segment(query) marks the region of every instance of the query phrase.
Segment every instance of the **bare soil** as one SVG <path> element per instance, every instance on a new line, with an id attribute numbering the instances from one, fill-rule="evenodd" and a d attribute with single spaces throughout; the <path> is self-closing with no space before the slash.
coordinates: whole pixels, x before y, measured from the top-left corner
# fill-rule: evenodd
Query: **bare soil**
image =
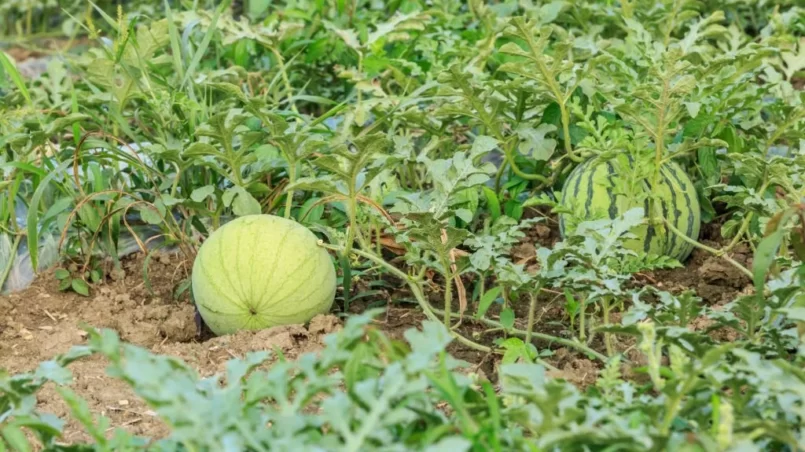
<path id="1" fill-rule="evenodd" d="M 126 341 L 183 360 L 204 377 L 223 371 L 226 360 L 243 357 L 249 351 L 281 349 L 287 358 L 294 359 L 303 353 L 321 350 L 324 336 L 339 329 L 342 323 L 336 306 L 331 315 L 317 317 L 307 325 L 296 325 L 213 338 L 197 327 L 194 308 L 187 294 L 177 298 L 174 294 L 182 279 L 188 276 L 189 265 L 175 255 L 161 254 L 151 259 L 148 270 L 151 290 L 143 283 L 143 255 L 135 255 L 124 262 L 124 276 L 93 287 L 91 297 L 58 291 L 58 283 L 51 273 L 42 274 L 28 290 L 0 298 L 0 367 L 12 373 L 31 371 L 40 363 L 87 341 L 83 326 L 114 329 Z M 104 358 L 92 357 L 70 365 L 74 380 L 71 388 L 86 399 L 92 412 L 107 416 L 115 427 L 122 427 L 136 435 L 158 438 L 168 434 L 167 429 L 155 415 L 125 384 L 106 375 Z M 696 250 L 683 268 L 636 275 L 634 284 L 652 284 L 672 292 L 694 290 L 707 305 L 717 307 L 751 286 L 750 280 L 721 259 Z M 377 319 L 378 325 L 393 339 L 402 339 L 405 330 L 418 326 L 425 317 L 417 305 L 397 301 L 411 298 L 401 283 L 389 281 L 395 288 L 372 300 L 351 304 L 350 313 L 360 312 L 379 300 L 386 302 L 386 314 Z M 583 388 L 597 381 L 602 364 L 556 343 L 536 342 L 538 347 L 551 353 L 546 361 L 557 369 L 551 376 L 565 379 Z M 545 292 L 540 298 L 535 331 L 568 338 L 573 336 L 560 293 Z M 500 356 L 479 352 L 454 343 L 450 351 L 458 358 L 473 364 L 471 371 L 493 380 L 500 361 Z M 528 262 L 535 250 L 533 243 L 549 246 L 558 239 L 554 229 L 538 223 L 523 242 L 511 251 L 516 261 Z M 491 331 L 485 326 L 465 320 L 458 329 L 467 337 L 487 345 L 504 337 L 500 331 Z M 69 410 L 51 386 L 39 395 L 39 409 L 69 420 Z M 66 427 L 65 442 L 90 440 L 72 420 Z M 517 328 L 525 329 L 527 302 L 515 306 Z M 739 247 L 730 256 L 745 265 L 751 265 L 751 253 Z M 615 344 L 619 350 L 628 350 L 634 343 L 624 340 Z M 431 295 L 437 307 L 441 296 L 435 283 Z M 598 338 L 591 342 L 592 348 L 604 352 L 603 342 Z M 706 318 L 689 326 L 697 329 L 709 326 Z M 630 349 L 626 354 L 630 359 L 639 361 L 639 354 Z M 722 340 L 730 340 L 729 332 L 714 332 Z M 487 315 L 496 320 L 500 312 L 492 308 Z M 705 236 L 704 242 L 714 246 L 719 244 Z M 467 312 L 472 313 L 477 307 L 470 305 Z M 617 312 L 612 321 L 619 321 Z"/>
<path id="2" fill-rule="evenodd" d="M 136 256 L 125 263 L 126 277 L 121 280 L 94 287 L 90 298 L 58 291 L 58 284 L 52 274 L 44 274 L 27 290 L 0 298 L 0 367 L 13 374 L 35 370 L 39 363 L 66 352 L 74 345 L 86 343 L 85 325 L 116 330 L 123 340 L 146 348 L 154 352 L 180 358 L 204 377 L 223 372 L 227 360 L 244 357 L 250 351 L 280 349 L 286 358 L 293 359 L 306 352 L 315 352 L 323 347 L 322 337 L 341 328 L 341 322 L 335 315 L 317 316 L 307 326 L 295 325 L 254 332 L 246 332 L 203 340 L 198 336 L 193 307 L 187 300 L 174 300 L 172 294 L 178 282 L 172 278 L 178 261 L 167 256 L 151 261 L 149 268 L 152 278 L 153 296 L 144 286 L 142 276 L 143 258 Z M 106 416 L 112 421 L 112 427 L 122 427 L 136 435 L 158 438 L 167 434 L 167 429 L 149 408 L 124 383 L 106 375 L 107 362 L 98 356 L 73 362 L 69 368 L 73 374 L 72 389 L 87 401 L 92 412 Z M 50 384 L 38 395 L 39 410 L 52 413 L 64 419 L 70 418 L 67 407 Z M 90 440 L 72 420 L 66 427 L 65 442 Z"/>

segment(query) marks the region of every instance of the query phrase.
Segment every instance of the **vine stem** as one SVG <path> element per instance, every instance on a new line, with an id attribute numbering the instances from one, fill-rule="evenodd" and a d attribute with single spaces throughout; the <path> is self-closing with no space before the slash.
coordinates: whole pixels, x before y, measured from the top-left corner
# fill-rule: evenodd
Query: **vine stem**
<path id="1" fill-rule="evenodd" d="M 753 217 L 753 212 L 749 212 L 742 222 L 740 227 L 733 240 L 720 252 L 724 253 L 732 249 L 739 243 L 741 238 L 747 231 L 750 223 Z"/>
<path id="2" fill-rule="evenodd" d="M 367 259 L 385 268 L 396 276 L 407 282 L 412 292 L 419 303 L 428 319 L 433 321 L 440 322 L 435 313 L 435 309 L 426 301 L 418 280 L 413 278 L 395 267 L 389 264 L 381 258 L 365 251 L 353 248 L 351 252 Z M 487 353 L 491 353 L 494 351 L 489 347 L 478 344 L 466 338 L 454 331 L 449 330 L 450 334 L 461 343 L 476 350 Z M 326 244 L 320 241 L 318 246 L 341 253 L 345 252 L 344 247 Z"/>
<path id="3" fill-rule="evenodd" d="M 357 202 L 353 190 L 350 188 L 350 195 L 348 201 L 348 210 L 349 225 L 347 229 L 346 246 L 343 252 L 345 256 L 349 254 L 353 248 L 356 237 L 357 219 Z"/>
<path id="4" fill-rule="evenodd" d="M 506 155 L 506 161 L 509 165 L 515 174 L 520 177 L 527 180 L 534 180 L 546 184 L 549 182 L 548 178 L 542 175 L 538 174 L 530 174 L 525 172 L 516 164 L 514 156 L 507 152 Z M 503 168 L 504 164 L 500 167 Z"/>
<path id="5" fill-rule="evenodd" d="M 602 297 L 603 321 L 605 326 L 610 326 L 610 311 L 611 309 L 609 297 Z M 609 356 L 614 356 L 614 348 L 612 342 L 612 336 L 610 332 L 605 332 L 604 335 L 606 349 Z"/>
<path id="6" fill-rule="evenodd" d="M 719 250 L 700 243 L 697 241 L 690 238 L 678 229 L 666 219 L 663 218 L 665 225 L 674 233 L 686 242 L 696 247 L 711 253 L 716 256 L 723 258 L 738 269 L 740 271 L 751 279 L 753 276 L 752 272 L 738 262 L 726 255 L 724 250 Z"/>
<path id="7" fill-rule="evenodd" d="M 293 100 L 293 92 L 287 72 L 283 57 L 277 49 L 273 46 L 269 46 L 270 51 L 272 52 L 277 59 L 278 63 L 278 69 L 280 70 L 282 79 L 284 84 L 287 91 L 287 100 L 291 109 L 294 113 L 298 113 L 297 108 Z"/>
<path id="8" fill-rule="evenodd" d="M 284 215 L 285 218 L 290 218 L 293 201 L 294 193 L 294 189 L 289 189 L 287 194 Z M 294 160 L 293 162 L 289 161 L 288 173 L 289 181 L 289 185 L 291 185 L 295 182 L 296 176 L 296 163 Z"/>
<path id="9" fill-rule="evenodd" d="M 535 314 L 538 295 L 540 288 L 539 284 L 535 292 L 530 293 L 530 301 L 526 333 L 525 342 L 527 343 L 531 343 L 534 321 Z"/>
<path id="10" fill-rule="evenodd" d="M 586 340 L 586 328 L 585 317 L 586 305 L 587 299 L 585 298 L 580 301 L 579 306 L 579 340 Z"/>
<path id="11" fill-rule="evenodd" d="M 580 342 L 546 334 L 532 331 L 532 339 L 539 339 L 548 342 L 554 342 L 577 350 L 583 353 L 591 355 L 603 362 L 607 362 L 608 358 L 604 355 L 596 351 L 584 344 Z M 474 320 L 491 327 L 506 331 L 512 335 L 525 338 L 527 335 L 527 331 L 522 330 L 515 328 L 506 328 L 500 323 L 491 319 L 479 318 Z M 437 314 L 442 314 L 442 311 L 436 308 L 431 309 Z M 458 317 L 458 314 L 453 314 L 452 317 Z"/>
<path id="12" fill-rule="evenodd" d="M 381 258 L 365 251 L 353 248 L 351 252 L 365 258 L 386 269 L 399 278 L 407 282 L 414 296 L 428 318 L 434 321 L 439 321 L 437 315 L 443 315 L 444 311 L 432 307 L 425 298 L 418 280 L 398 269 Z M 577 350 L 592 356 L 604 362 L 609 361 L 606 356 L 579 342 L 538 332 L 532 332 L 532 337 L 550 342 L 554 342 Z M 481 318 L 476 320 L 489 326 L 502 329 L 516 336 L 525 337 L 528 332 L 514 328 L 506 328 L 500 323 L 489 319 Z M 462 336 L 455 331 L 449 330 L 451 334 L 461 343 L 477 350 L 488 353 L 495 352 L 490 348 L 476 343 Z M 343 252 L 343 247 L 327 244 L 320 240 L 319 246 L 337 252 Z M 543 365 L 552 369 L 556 368 L 541 360 Z M 451 317 L 461 318 L 459 314 L 452 313 Z"/>
<path id="13" fill-rule="evenodd" d="M 452 289 L 453 281 L 449 274 L 449 265 L 445 265 L 445 269 L 446 273 L 445 276 L 446 282 L 444 298 L 445 307 L 444 322 L 446 326 L 450 329 L 452 329 L 451 325 L 452 301 Z"/>

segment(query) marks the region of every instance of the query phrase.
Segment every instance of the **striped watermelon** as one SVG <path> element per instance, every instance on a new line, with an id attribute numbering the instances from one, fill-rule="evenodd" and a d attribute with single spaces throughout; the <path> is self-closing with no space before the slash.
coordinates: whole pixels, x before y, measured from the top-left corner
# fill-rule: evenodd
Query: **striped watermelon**
<path id="1" fill-rule="evenodd" d="M 633 166 L 632 156 L 622 155 L 608 160 L 599 157 L 595 157 L 577 166 L 566 179 L 559 203 L 574 214 L 559 214 L 560 230 L 563 237 L 570 231 L 574 230 L 578 222 L 606 218 L 613 219 L 641 203 L 648 219 L 649 199 L 641 200 L 641 196 L 629 196 L 627 186 Z M 678 229 L 694 240 L 698 239 L 701 222 L 700 206 L 694 185 L 680 166 L 673 162 L 667 162 L 661 169 L 660 183 L 655 194 L 654 218 L 666 218 Z M 632 231 L 638 238 L 630 240 L 624 245 L 633 250 L 658 255 L 666 255 L 683 262 L 688 256 L 694 247 L 661 224 L 649 225 L 645 223 Z M 634 189 L 646 193 L 651 191 L 650 182 L 645 180 Z"/>

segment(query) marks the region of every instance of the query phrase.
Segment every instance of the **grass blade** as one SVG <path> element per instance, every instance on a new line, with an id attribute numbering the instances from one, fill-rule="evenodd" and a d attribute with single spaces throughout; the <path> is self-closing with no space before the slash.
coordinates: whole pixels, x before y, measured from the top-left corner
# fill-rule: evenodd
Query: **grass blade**
<path id="1" fill-rule="evenodd" d="M 196 69 L 208 47 L 216 28 L 218 19 L 224 10 L 229 5 L 230 1 L 225 1 L 220 4 L 213 17 L 209 28 L 206 32 L 204 37 L 200 45 L 196 51 L 192 59 L 182 80 L 181 86 L 184 87 L 189 79 L 194 74 Z"/>
<path id="2" fill-rule="evenodd" d="M 38 207 L 49 184 L 53 179 L 64 171 L 73 162 L 69 160 L 65 160 L 46 176 L 40 183 L 32 197 L 27 215 L 27 240 L 29 255 L 30 253 L 31 265 L 35 275 L 38 271 L 38 257 L 39 235 L 38 222 L 39 224 L 39 214 Z"/>
<path id="3" fill-rule="evenodd" d="M 117 20 L 108 15 L 103 9 L 97 6 L 93 1 L 88 2 L 95 8 L 107 24 L 116 32 L 120 32 L 118 25 Z"/>
<path id="4" fill-rule="evenodd" d="M 20 91 L 28 103 L 33 107 L 33 103 L 29 91 L 28 91 L 24 80 L 16 67 L 6 53 L 0 51 L 0 64 L 16 86 Z"/>
<path id="5" fill-rule="evenodd" d="M 172 9 L 170 7 L 168 0 L 165 0 L 166 19 L 168 24 L 168 28 L 171 48 L 171 52 L 173 55 L 173 62 L 176 72 L 180 78 L 184 78 L 184 67 L 182 61 L 182 51 L 180 43 L 180 38 L 178 30 L 174 21 Z"/>

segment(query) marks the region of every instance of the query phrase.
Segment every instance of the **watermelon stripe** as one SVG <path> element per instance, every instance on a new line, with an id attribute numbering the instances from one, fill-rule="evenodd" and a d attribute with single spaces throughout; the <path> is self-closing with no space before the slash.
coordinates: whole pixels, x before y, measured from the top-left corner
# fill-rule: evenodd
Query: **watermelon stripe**
<path id="1" fill-rule="evenodd" d="M 649 253 L 651 248 L 651 244 L 654 238 L 655 232 L 654 227 L 650 221 L 651 216 L 649 198 L 648 196 L 644 201 L 644 210 L 645 218 L 650 222 L 647 227 L 647 231 L 644 242 L 644 252 Z M 652 194 L 652 188 L 648 181 L 644 181 L 644 185 L 645 185 L 648 192 Z"/>
<path id="2" fill-rule="evenodd" d="M 671 204 L 673 207 L 673 218 L 667 218 L 667 211 L 665 214 L 667 220 L 676 226 L 677 222 L 682 214 L 678 207 L 675 187 L 672 183 L 667 175 L 665 174 L 666 168 L 661 168 L 661 174 L 665 183 L 669 188 L 671 200 Z M 676 250 L 677 235 L 670 231 L 668 231 L 669 243 L 668 251 L 672 253 Z"/>
<path id="3" fill-rule="evenodd" d="M 681 179 L 677 173 L 674 168 L 668 168 L 671 174 L 678 184 L 685 198 L 686 206 L 691 207 L 692 203 L 689 195 L 687 191 L 687 186 Z M 689 214 L 687 216 L 687 224 L 686 235 L 692 238 L 694 226 L 694 220 L 693 215 Z M 691 244 L 685 244 L 687 245 L 684 249 L 685 254 L 689 253 L 693 247 Z"/>
<path id="4" fill-rule="evenodd" d="M 306 314 L 320 309 L 320 305 L 312 305 L 309 309 L 291 314 L 281 314 L 276 312 L 272 312 L 266 315 L 276 318 L 293 317 L 301 314 Z M 294 295 L 296 295 L 298 290 L 301 288 L 304 283 L 312 283 L 308 280 L 302 279 L 299 285 L 287 294 L 267 308 L 269 308 L 277 305 L 281 305 Z M 329 285 L 317 283 L 318 284 L 314 284 L 313 290 L 303 296 L 296 298 L 300 301 L 304 301 L 314 297 L 322 288 L 327 288 Z M 334 298 L 335 286 L 329 286 L 330 290 L 326 297 L 316 296 L 316 299 L 328 300 Z M 325 265 L 330 264 L 329 259 L 329 255 L 325 254 L 319 253 L 320 258 L 325 260 Z M 303 262 L 307 262 L 306 258 Z"/>
<path id="5" fill-rule="evenodd" d="M 614 191 L 614 183 L 613 178 L 614 172 L 614 168 L 611 162 L 607 162 L 608 182 L 607 193 L 609 197 L 610 202 L 608 212 L 610 219 L 616 218 L 618 213 L 616 198 Z"/>
<path id="6" fill-rule="evenodd" d="M 273 300 L 269 300 L 269 304 L 264 307 L 266 308 L 270 308 L 277 305 L 281 302 L 286 300 L 297 292 L 303 285 L 312 283 L 311 281 L 300 277 L 298 285 L 289 291 L 287 295 L 284 294 L 280 297 L 281 290 L 284 288 L 289 279 L 285 279 L 275 290 L 273 294 L 274 298 Z M 300 261 L 298 265 L 287 273 L 292 275 L 297 273 L 302 266 L 306 265 L 311 258 L 314 257 L 313 254 L 318 254 L 320 249 L 316 246 L 310 248 L 308 254 L 302 259 Z M 315 285 L 315 289 L 319 287 L 319 285 Z M 305 298 L 310 296 L 309 294 Z"/>
<path id="7" fill-rule="evenodd" d="M 257 252 L 261 238 L 260 234 L 252 234 L 252 243 L 250 256 L 249 263 L 249 269 L 253 269 L 257 267 L 255 267 L 255 258 L 258 253 Z M 259 272 L 249 271 L 249 282 L 251 299 L 252 303 L 258 299 L 257 286 L 256 282 L 254 281 L 255 275 Z"/>
<path id="8" fill-rule="evenodd" d="M 233 290 L 225 290 L 215 283 L 219 278 L 215 275 L 210 274 L 208 267 L 204 264 L 206 259 L 200 253 L 196 260 L 203 277 L 204 284 L 211 286 L 214 292 L 231 304 L 240 308 L 245 312 L 247 312 L 248 308 L 242 300 L 237 300 L 230 295 Z M 196 299 L 196 303 L 202 306 L 206 309 L 210 310 L 207 306 L 200 303 Z"/>
<path id="9" fill-rule="evenodd" d="M 241 259 L 236 257 L 234 264 L 235 269 L 237 273 L 238 277 L 236 278 L 239 284 L 241 291 L 243 295 L 243 300 L 247 302 L 247 303 L 254 300 L 251 297 L 251 287 L 248 291 L 249 293 L 247 295 L 247 290 L 244 284 L 244 279 L 246 279 L 241 276 L 245 274 L 241 268 Z M 242 249 L 241 244 L 243 234 L 237 234 L 236 249 Z M 249 295 L 249 298 L 245 298 Z M 218 242 L 222 244 L 222 242 Z"/>
<path id="10" fill-rule="evenodd" d="M 275 306 L 281 306 L 285 302 L 295 295 L 297 295 L 298 290 L 301 289 L 304 284 L 310 284 L 312 281 L 302 279 L 300 284 L 287 294 L 283 297 L 279 298 L 273 303 L 269 306 L 266 307 L 267 310 Z M 297 298 L 298 301 L 301 301 L 309 299 L 315 295 L 323 286 L 320 284 L 313 284 L 313 290 L 303 296 Z M 271 316 L 280 315 L 275 313 L 271 313 Z M 316 305 L 312 308 L 318 308 Z"/>
<path id="11" fill-rule="evenodd" d="M 279 259 L 272 259 L 272 266 L 265 276 L 266 284 L 262 287 L 259 300 L 255 305 L 257 307 L 261 306 L 270 300 L 271 293 L 266 289 L 272 285 Z M 282 252 L 283 248 L 288 241 L 288 237 L 294 229 L 288 228 L 277 243 L 275 247 L 277 255 L 283 255 Z M 268 300 L 266 300 L 266 296 L 268 296 Z"/>
<path id="12" fill-rule="evenodd" d="M 583 173 L 590 164 L 592 160 L 584 163 L 577 167 L 573 172 L 578 174 L 576 174 L 575 186 L 573 192 L 573 197 L 575 200 L 578 196 L 581 181 Z"/>
<path id="13" fill-rule="evenodd" d="M 242 289 L 242 281 L 239 285 L 241 290 L 239 292 L 236 286 L 232 279 L 232 272 L 225 272 L 227 281 L 229 284 L 231 292 L 237 292 L 237 297 L 244 302 L 248 302 Z M 218 247 L 216 255 L 219 260 L 223 256 L 225 256 L 223 247 L 224 243 L 230 240 L 218 240 Z M 229 230 L 229 229 L 223 231 L 225 235 Z"/>
<path id="14" fill-rule="evenodd" d="M 601 166 L 595 166 L 589 173 L 589 177 L 587 183 L 587 196 L 586 201 L 584 207 L 585 217 L 589 217 L 591 213 L 590 208 L 592 204 L 593 198 L 593 194 L 594 180 Z"/>

